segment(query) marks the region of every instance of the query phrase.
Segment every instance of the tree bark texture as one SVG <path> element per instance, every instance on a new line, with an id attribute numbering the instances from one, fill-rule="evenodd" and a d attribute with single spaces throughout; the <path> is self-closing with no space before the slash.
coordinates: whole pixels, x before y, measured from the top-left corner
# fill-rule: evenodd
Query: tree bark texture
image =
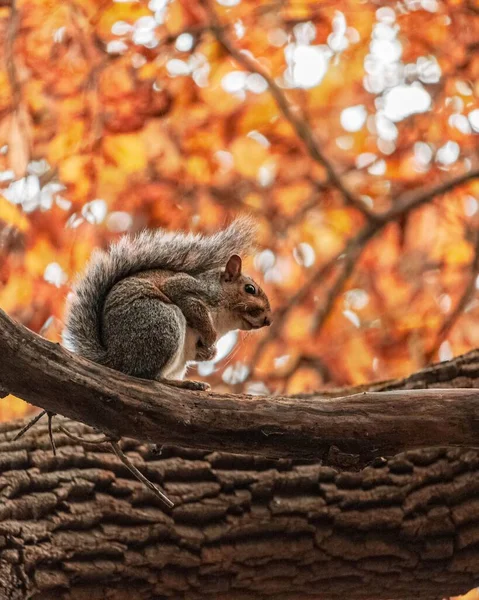
<path id="1" fill-rule="evenodd" d="M 327 466 L 169 447 L 158 457 L 148 445 L 125 439 L 122 446 L 130 458 L 152 480 L 163 487 L 176 505 L 169 515 L 163 511 L 156 497 L 132 476 L 106 446 L 93 448 L 78 444 L 56 429 L 62 419 L 55 419 L 56 458 L 50 450 L 46 424 L 41 423 L 17 442 L 10 441 L 19 426 L 12 423 L 0 425 L 0 600 L 87 600 L 238 599 L 378 598 L 438 598 L 467 591 L 479 583 L 479 453 L 462 449 L 435 449 L 412 451 L 354 473 L 339 472 Z M 82 437 L 92 431 L 85 425 L 62 420 L 69 430 Z"/>
<path id="2" fill-rule="evenodd" d="M 161 444 L 165 442 L 230 452 L 258 454 L 272 458 L 282 457 L 315 459 L 350 467 L 352 462 L 338 463 L 337 456 L 355 454 L 358 467 L 380 454 L 391 455 L 408 449 L 439 445 L 476 445 L 479 438 L 479 393 L 474 389 L 418 390 L 398 390 L 406 382 L 386 382 L 376 388 L 381 390 L 335 398 L 322 395 L 289 397 L 269 396 L 257 397 L 196 392 L 129 377 L 76 356 L 15 323 L 0 310 L 0 354 L 2 361 L 0 372 L 0 388 L 45 409 L 91 425 L 111 435 L 132 437 L 141 441 Z M 477 354 L 470 363 L 467 356 L 425 372 L 409 381 L 411 389 L 427 378 L 446 388 L 446 379 L 464 382 L 464 387 L 479 374 Z"/>
<path id="3" fill-rule="evenodd" d="M 94 447 L 74 442 L 63 433 L 56 431 L 57 457 L 50 450 L 46 427 L 42 422 L 17 442 L 10 441 L 20 424 L 0 425 L 0 600 L 145 599 L 293 599 L 350 597 L 388 599 L 417 597 L 431 599 L 462 593 L 479 584 L 479 456 L 477 451 L 457 448 L 421 449 L 374 462 L 358 473 L 357 468 L 374 455 L 393 453 L 418 444 L 477 445 L 479 368 L 479 355 L 476 351 L 402 379 L 325 394 L 278 398 L 256 398 L 197 394 L 128 378 L 73 356 L 1 316 L 5 326 L 0 337 L 0 386 L 43 407 L 63 412 L 114 433 L 138 435 L 141 441 L 123 440 L 123 447 L 135 464 L 175 502 L 174 510 L 165 513 L 156 497 L 136 481 L 107 447 Z M 146 442 L 172 439 L 197 449 L 168 446 L 159 457 Z M 89 430 L 85 425 L 65 421 L 72 432 L 83 436 Z M 228 447 L 228 420 L 232 415 L 237 426 L 229 429 L 232 441 Z M 356 469 L 340 472 L 323 463 Z M 294 447 L 304 428 L 305 444 Z M 246 452 L 250 456 L 225 453 L 226 449 Z M 322 425 L 316 432 L 309 423 L 315 419 Z M 303 460 L 312 455 L 322 459 L 322 463 Z M 209 450 L 207 434 L 208 418 L 212 433 Z M 244 420 L 255 433 L 247 437 Z M 290 458 L 272 460 L 281 453 Z"/>

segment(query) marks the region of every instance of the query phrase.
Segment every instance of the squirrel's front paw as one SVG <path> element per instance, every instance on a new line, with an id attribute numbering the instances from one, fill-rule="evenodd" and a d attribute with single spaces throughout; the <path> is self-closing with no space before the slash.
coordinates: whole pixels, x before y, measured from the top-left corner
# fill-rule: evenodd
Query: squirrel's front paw
<path id="1" fill-rule="evenodd" d="M 199 362 L 212 360 L 216 354 L 216 349 L 215 345 L 209 346 L 197 345 L 196 349 L 195 360 Z"/>

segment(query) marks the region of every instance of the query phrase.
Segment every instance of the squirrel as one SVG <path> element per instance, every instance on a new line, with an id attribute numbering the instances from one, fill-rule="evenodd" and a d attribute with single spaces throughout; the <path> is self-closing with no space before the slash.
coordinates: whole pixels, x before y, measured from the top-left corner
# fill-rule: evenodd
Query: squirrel
<path id="1" fill-rule="evenodd" d="M 152 232 L 144 231 L 135 236 L 125 235 L 107 249 L 94 251 L 84 273 L 75 283 L 68 301 L 63 339 L 65 347 L 88 359 L 133 376 L 161 381 L 179 387 L 197 390 L 208 390 L 209 384 L 183 379 L 189 362 L 213 359 L 217 338 L 234 329 L 249 330 L 269 326 L 272 321 L 268 298 L 257 283 L 242 273 L 242 261 L 240 255 L 250 250 L 256 230 L 250 217 L 240 217 L 223 230 L 211 235 L 174 232 L 159 229 Z"/>

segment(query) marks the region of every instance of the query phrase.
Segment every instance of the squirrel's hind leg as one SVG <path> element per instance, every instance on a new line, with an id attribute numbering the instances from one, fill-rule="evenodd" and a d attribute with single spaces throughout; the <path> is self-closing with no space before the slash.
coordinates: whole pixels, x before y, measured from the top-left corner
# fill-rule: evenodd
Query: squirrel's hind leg
<path id="1" fill-rule="evenodd" d="M 155 378 L 159 382 L 173 387 L 187 389 L 197 391 L 205 391 L 211 388 L 209 384 L 193 380 L 183 379 L 187 369 L 187 361 L 191 359 L 190 355 L 194 355 L 197 334 L 193 332 L 187 327 L 185 317 L 179 308 L 175 306 L 169 306 L 169 308 L 178 320 L 178 328 L 180 339 L 175 352 L 170 354 L 170 359 Z"/>

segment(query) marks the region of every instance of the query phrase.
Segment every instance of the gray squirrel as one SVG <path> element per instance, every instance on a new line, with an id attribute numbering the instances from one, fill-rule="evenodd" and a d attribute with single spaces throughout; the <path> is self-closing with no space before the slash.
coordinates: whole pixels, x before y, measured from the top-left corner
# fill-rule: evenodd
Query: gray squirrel
<path id="1" fill-rule="evenodd" d="M 63 334 L 64 345 L 85 358 L 133 376 L 163 381 L 175 386 L 198 390 L 208 390 L 208 384 L 183 379 L 189 361 L 210 360 L 214 356 L 216 339 L 229 331 L 257 329 L 271 324 L 271 311 L 267 296 L 252 279 L 242 274 L 241 255 L 250 250 L 255 232 L 254 222 L 248 217 L 240 217 L 223 230 L 209 236 L 161 230 L 145 231 L 135 236 L 125 235 L 106 251 L 98 250 L 94 252 L 83 275 L 77 280 L 67 305 L 66 324 Z"/>

